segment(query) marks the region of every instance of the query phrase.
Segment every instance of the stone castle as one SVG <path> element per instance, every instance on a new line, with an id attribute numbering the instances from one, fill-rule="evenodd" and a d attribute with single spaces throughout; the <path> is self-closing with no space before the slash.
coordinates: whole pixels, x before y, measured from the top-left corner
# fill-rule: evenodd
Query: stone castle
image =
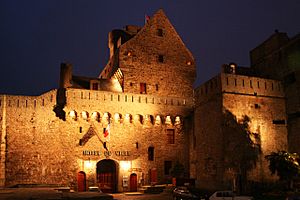
<path id="1" fill-rule="evenodd" d="M 220 74 L 195 89 L 192 87 L 196 77 L 195 60 L 162 10 L 158 10 L 142 27 L 129 25 L 123 30 L 114 30 L 109 33 L 108 45 L 110 52 L 109 61 L 98 77 L 85 77 L 73 75 L 71 64 L 62 62 L 59 88 L 51 90 L 39 96 L 0 95 L 1 150 L 0 159 L 0 186 L 7 187 L 22 184 L 48 184 L 68 186 L 78 191 L 85 191 L 87 187 L 96 185 L 106 192 L 129 191 L 136 191 L 140 186 L 161 183 L 170 183 L 178 165 L 182 166 L 181 177 L 194 179 L 197 187 L 209 189 L 226 189 L 239 186 L 238 181 L 257 182 L 271 182 L 277 179 L 271 175 L 264 156 L 273 151 L 288 149 L 300 153 L 297 129 L 300 125 L 299 118 L 299 81 L 297 81 L 299 64 L 299 35 L 291 39 L 286 34 L 277 32 L 251 52 L 251 68 L 239 67 L 233 63 L 223 66 Z"/>

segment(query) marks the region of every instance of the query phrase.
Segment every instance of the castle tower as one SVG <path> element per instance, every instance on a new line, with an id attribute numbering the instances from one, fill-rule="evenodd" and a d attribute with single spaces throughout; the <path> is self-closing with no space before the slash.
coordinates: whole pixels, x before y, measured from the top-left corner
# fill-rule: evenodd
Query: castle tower
<path id="1" fill-rule="evenodd" d="M 110 33 L 110 45 L 111 58 L 105 69 L 101 72 L 100 77 L 105 78 L 116 78 L 121 86 L 124 92 L 142 94 L 159 95 L 179 97 L 191 97 L 193 94 L 193 86 L 196 76 L 195 61 L 191 53 L 186 47 L 163 11 L 159 9 L 146 23 L 144 27 L 140 28 L 132 26 L 127 26 L 125 30 L 115 30 Z"/>

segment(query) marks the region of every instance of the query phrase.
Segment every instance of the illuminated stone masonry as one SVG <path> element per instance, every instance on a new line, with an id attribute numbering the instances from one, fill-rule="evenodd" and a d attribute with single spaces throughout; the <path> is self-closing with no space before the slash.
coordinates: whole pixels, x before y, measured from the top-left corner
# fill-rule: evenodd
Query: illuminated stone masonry
<path id="1" fill-rule="evenodd" d="M 248 184 L 270 182 L 276 180 L 268 170 L 264 156 L 273 151 L 288 149 L 289 145 L 287 141 L 286 89 L 282 81 L 275 80 L 259 75 L 259 70 L 240 67 L 233 63 L 223 66 L 221 73 L 197 88 L 193 89 L 196 73 L 195 60 L 162 10 L 158 10 L 142 27 L 129 25 L 123 30 L 114 30 L 109 33 L 108 44 L 110 55 L 108 62 L 98 77 L 85 77 L 73 75 L 71 63 L 61 63 L 59 89 L 50 90 L 39 96 L 0 95 L 1 150 L 0 159 L 0 186 L 14 186 L 20 184 L 43 184 L 69 186 L 77 191 L 86 191 L 89 186 L 98 186 L 105 192 L 137 191 L 141 186 L 172 182 L 172 170 L 178 163 L 183 165 L 182 177 L 194 179 L 197 187 L 213 190 L 235 188 L 241 190 L 241 185 L 237 185 L 238 179 Z"/>

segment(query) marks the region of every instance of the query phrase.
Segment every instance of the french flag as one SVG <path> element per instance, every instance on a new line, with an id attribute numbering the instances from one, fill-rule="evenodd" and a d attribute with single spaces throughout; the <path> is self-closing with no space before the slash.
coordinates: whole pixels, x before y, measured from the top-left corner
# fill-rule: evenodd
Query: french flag
<path id="1" fill-rule="evenodd" d="M 105 129 L 104 127 L 104 137 L 107 137 L 110 133 L 110 125 L 109 123 Z"/>

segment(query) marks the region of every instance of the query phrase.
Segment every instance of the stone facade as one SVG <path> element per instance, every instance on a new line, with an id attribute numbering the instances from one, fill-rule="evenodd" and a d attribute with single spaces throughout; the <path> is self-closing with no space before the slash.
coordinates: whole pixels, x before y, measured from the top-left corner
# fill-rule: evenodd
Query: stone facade
<path id="1" fill-rule="evenodd" d="M 196 76 L 195 60 L 178 35 L 163 11 L 160 10 L 141 27 L 127 25 L 124 30 L 114 30 L 109 33 L 109 41 L 110 57 L 107 64 L 98 77 L 85 77 L 73 75 L 71 63 L 62 63 L 59 88 L 46 92 L 39 96 L 22 96 L 0 95 L 1 150 L 0 159 L 0 186 L 11 186 L 19 184 L 51 184 L 69 186 L 79 191 L 83 191 L 89 186 L 98 186 L 105 191 L 112 192 L 134 190 L 145 184 L 170 183 L 172 176 L 171 171 L 177 162 L 184 166 L 183 175 L 196 179 L 196 187 L 210 189 L 226 189 L 240 186 L 236 183 L 242 179 L 255 182 L 275 181 L 268 171 L 264 156 L 275 150 L 287 150 L 287 126 L 297 127 L 298 123 L 292 122 L 286 114 L 295 111 L 289 102 L 298 102 L 289 95 L 286 101 L 286 93 L 291 94 L 296 85 L 286 88 L 281 81 L 267 77 L 267 71 L 258 76 L 263 67 L 256 67 L 254 63 L 252 69 L 239 67 L 233 64 L 223 66 L 222 73 L 193 90 L 193 86 Z M 260 56 L 253 52 L 252 60 L 259 60 Z M 290 141 L 295 139 L 296 135 L 290 134 Z M 296 139 L 293 148 L 299 143 Z"/>
<path id="2" fill-rule="evenodd" d="M 184 165 L 184 173 L 188 175 L 189 165 L 187 134 L 192 130 L 184 125 L 186 118 L 192 113 L 193 107 L 192 84 L 196 76 L 195 71 L 194 59 L 183 43 L 161 9 L 160 9 L 132 39 L 119 46 L 116 53 L 111 48 L 111 59 L 117 58 L 118 62 L 106 78 L 91 78 L 72 75 L 72 66 L 68 64 L 61 64 L 60 88 L 45 93 L 40 96 L 17 96 L 1 95 L 0 103 L 1 113 L 1 186 L 9 186 L 20 184 L 48 184 L 65 185 L 80 190 L 79 176 L 84 175 L 84 187 L 99 185 L 103 190 L 118 191 L 135 190 L 132 185 L 137 186 L 156 183 L 171 182 L 171 169 L 178 162 Z M 116 169 L 109 173 L 101 171 L 101 165 L 107 165 L 109 159 Z M 158 36 L 156 32 L 158 27 L 162 28 L 162 35 Z M 164 47 L 170 43 L 175 45 L 167 51 Z M 159 53 L 163 54 L 163 60 L 157 60 Z M 109 128 L 109 135 L 105 138 L 104 133 Z M 111 178 L 110 183 L 104 182 Z M 130 48 L 131 55 L 127 55 Z M 106 67 L 101 74 L 105 74 Z M 121 82 L 120 75 L 124 78 Z"/>
<path id="3" fill-rule="evenodd" d="M 237 179 L 237 176 L 246 176 L 247 181 L 260 182 L 266 182 L 271 181 L 275 178 L 270 176 L 267 161 L 263 158 L 273 151 L 282 150 L 287 150 L 287 133 L 284 92 L 281 82 L 273 80 L 240 75 L 233 73 L 221 73 L 195 90 L 195 100 L 196 98 L 194 121 L 195 126 L 191 144 L 192 146 L 190 153 L 191 161 L 192 177 L 196 178 L 199 187 L 208 189 L 215 188 L 231 188 L 233 184 L 236 190 L 240 185 L 234 185 L 232 181 Z M 246 119 L 247 128 L 241 131 L 244 119 Z M 241 173 L 245 170 L 244 174 Z"/>

